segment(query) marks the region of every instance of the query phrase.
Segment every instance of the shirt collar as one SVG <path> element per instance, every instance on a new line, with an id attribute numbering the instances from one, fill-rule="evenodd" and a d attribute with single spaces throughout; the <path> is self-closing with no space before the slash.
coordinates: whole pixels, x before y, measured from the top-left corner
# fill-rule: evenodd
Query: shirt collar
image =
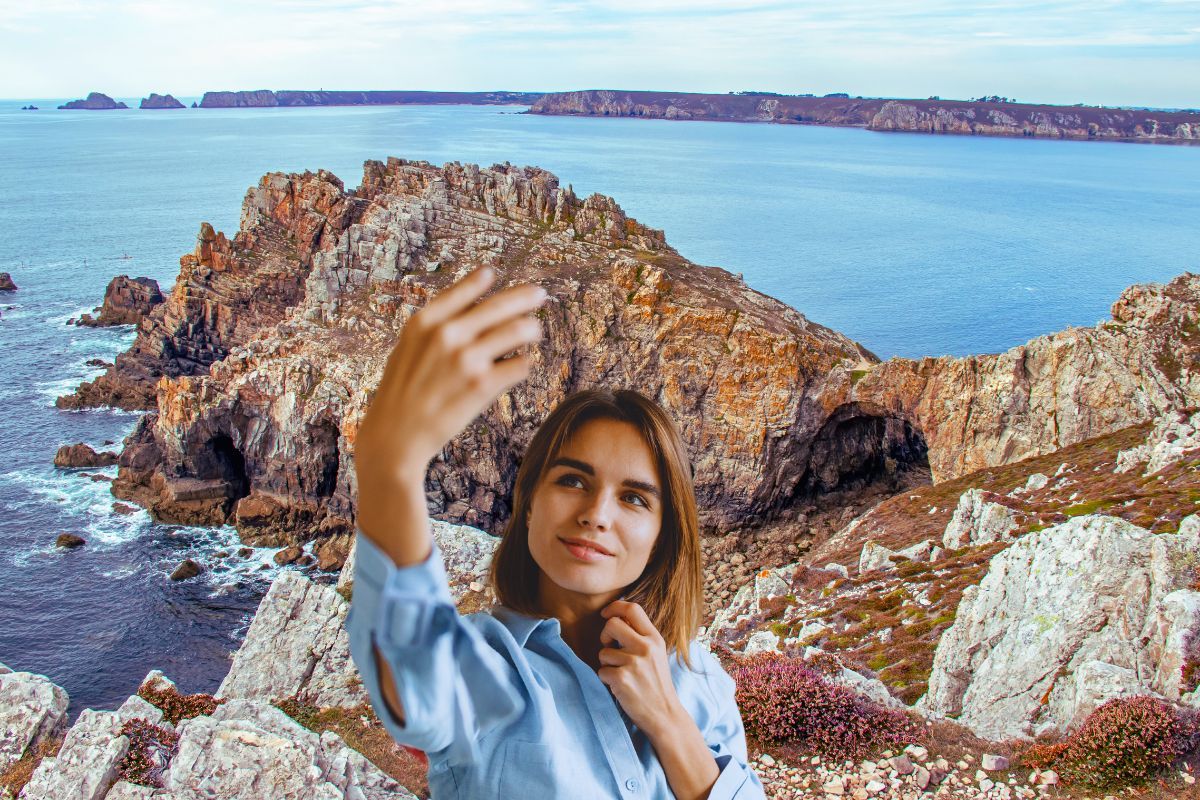
<path id="1" fill-rule="evenodd" d="M 536 617 L 527 615 L 502 605 L 495 605 L 492 610 L 492 615 L 502 623 L 509 631 L 519 646 L 524 647 L 535 630 L 544 629 L 547 634 L 561 635 L 560 621 L 555 617 Z"/>

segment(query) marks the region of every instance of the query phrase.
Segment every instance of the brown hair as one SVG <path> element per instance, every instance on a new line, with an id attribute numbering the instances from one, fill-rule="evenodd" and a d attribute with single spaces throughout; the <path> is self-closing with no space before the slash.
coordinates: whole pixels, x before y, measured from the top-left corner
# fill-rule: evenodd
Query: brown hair
<path id="1" fill-rule="evenodd" d="M 633 390 L 590 389 L 571 394 L 556 407 L 536 431 L 519 468 L 514 488 L 512 513 L 490 566 L 490 582 L 499 603 L 529 616 L 546 616 L 539 606 L 539 568 L 529 551 L 527 518 L 535 489 L 565 442 L 587 422 L 602 418 L 628 423 L 637 428 L 655 460 L 660 481 L 664 482 L 662 526 L 643 573 L 626 590 L 624 599 L 641 605 L 666 642 L 668 652 L 672 651 L 691 669 L 688 652 L 702 616 L 702 563 L 698 521 L 690 463 L 685 445 L 670 418 L 658 404 Z"/>

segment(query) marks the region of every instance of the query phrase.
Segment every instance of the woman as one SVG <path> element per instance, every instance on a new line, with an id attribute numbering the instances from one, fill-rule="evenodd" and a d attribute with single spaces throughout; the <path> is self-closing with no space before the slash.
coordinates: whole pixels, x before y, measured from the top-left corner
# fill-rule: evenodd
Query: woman
<path id="1" fill-rule="evenodd" d="M 701 567 L 696 510 L 686 449 L 661 407 L 633 392 L 584 392 L 565 399 L 536 432 L 518 472 L 511 519 L 493 559 L 491 578 L 499 603 L 490 611 L 459 617 L 449 593 L 440 552 L 428 531 L 423 480 L 430 460 L 498 396 L 527 376 L 531 364 L 524 349 L 541 338 L 540 324 L 529 315 L 547 299 L 540 286 L 516 285 L 477 303 L 495 278 L 483 267 L 441 293 L 406 324 L 358 434 L 355 450 L 359 538 L 353 602 L 348 624 L 352 652 L 379 716 L 396 741 L 426 751 L 433 798 L 513 798 L 516 790 L 537 791 L 537 798 L 762 798 L 762 785 L 750 767 L 732 681 L 709 652 L 693 640 L 701 612 Z"/>

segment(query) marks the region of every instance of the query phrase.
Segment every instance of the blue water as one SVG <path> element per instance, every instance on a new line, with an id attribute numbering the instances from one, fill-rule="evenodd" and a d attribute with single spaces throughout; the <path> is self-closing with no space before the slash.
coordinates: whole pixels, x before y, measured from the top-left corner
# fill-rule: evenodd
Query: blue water
<path id="1" fill-rule="evenodd" d="M 210 553 L 237 548 L 235 533 L 157 525 L 142 511 L 127 517 L 113 513 L 106 484 L 53 469 L 50 460 L 60 443 L 118 441 L 132 428 L 135 415 L 109 411 L 61 412 L 53 398 L 100 372 L 83 364 L 89 357 L 110 360 L 132 341 L 132 330 L 90 330 L 63 324 L 96 304 L 115 274 L 146 275 L 169 287 L 203 220 L 233 235 L 245 190 L 265 172 L 330 169 L 353 188 L 364 160 L 396 156 L 433 161 L 534 164 L 550 169 L 580 192 L 613 195 L 632 217 L 666 231 L 668 242 L 695 262 L 743 273 L 748 283 L 887 357 L 996 352 L 1068 325 L 1091 325 L 1104 318 L 1121 290 L 1134 282 L 1163 281 L 1200 264 L 1200 148 L 871 133 L 855 129 L 529 116 L 498 107 L 416 107 L 74 112 L 52 110 L 63 100 L 34 100 L 44 110 L 22 113 L 20 100 L 0 102 L 0 271 L 11 272 L 21 291 L 0 298 L 0 660 L 13 668 L 45 673 L 70 691 L 74 707 L 116 707 L 150 668 L 162 668 L 189 691 L 214 690 L 273 570 L 260 570 L 273 550 L 217 568 Z M 184 555 L 198 556 L 212 567 L 205 577 L 179 585 L 165 577 Z M 60 531 L 80 532 L 90 543 L 78 552 L 56 552 L 52 542 Z"/>

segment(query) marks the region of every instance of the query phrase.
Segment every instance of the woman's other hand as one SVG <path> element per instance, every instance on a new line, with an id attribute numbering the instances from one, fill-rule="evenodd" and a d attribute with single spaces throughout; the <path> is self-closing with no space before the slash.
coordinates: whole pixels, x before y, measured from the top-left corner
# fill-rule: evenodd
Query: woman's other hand
<path id="1" fill-rule="evenodd" d="M 596 671 L 603 683 L 608 686 L 621 707 L 634 723 L 645 732 L 652 741 L 668 732 L 681 721 L 681 713 L 690 723 L 690 717 L 679 701 L 671 676 L 665 641 L 643 608 L 637 603 L 617 600 L 604 607 L 599 613 L 608 620 L 601 632 L 600 668 Z"/>
<path id="2" fill-rule="evenodd" d="M 546 300 L 546 291 L 531 283 L 513 286 L 477 303 L 494 282 L 494 271 L 483 266 L 441 292 L 407 322 L 389 357 L 381 381 L 358 431 L 354 451 L 358 487 L 357 526 L 376 541 L 396 525 L 399 494 L 423 493 L 424 475 L 432 458 L 501 394 L 529 375 L 530 359 L 524 348 L 542 338 L 542 325 L 530 315 Z"/>

